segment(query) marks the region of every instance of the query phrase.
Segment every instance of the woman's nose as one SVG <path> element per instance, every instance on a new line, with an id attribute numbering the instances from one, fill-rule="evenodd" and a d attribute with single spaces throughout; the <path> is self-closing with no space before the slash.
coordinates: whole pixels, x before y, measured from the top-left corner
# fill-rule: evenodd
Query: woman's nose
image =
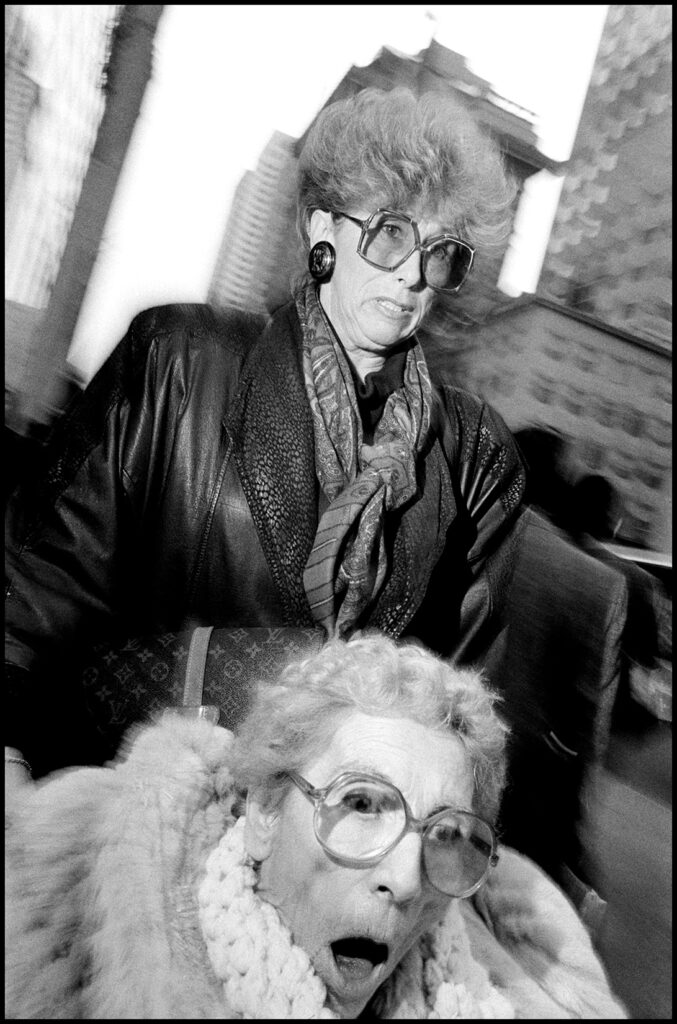
<path id="1" fill-rule="evenodd" d="M 422 846 L 420 834 L 409 832 L 400 841 L 372 870 L 374 886 L 377 891 L 388 893 L 396 903 L 407 903 L 421 895 L 423 883 Z"/>
<path id="2" fill-rule="evenodd" d="M 395 272 L 408 288 L 412 288 L 422 283 L 422 254 L 419 250 L 415 250 L 410 256 Z"/>

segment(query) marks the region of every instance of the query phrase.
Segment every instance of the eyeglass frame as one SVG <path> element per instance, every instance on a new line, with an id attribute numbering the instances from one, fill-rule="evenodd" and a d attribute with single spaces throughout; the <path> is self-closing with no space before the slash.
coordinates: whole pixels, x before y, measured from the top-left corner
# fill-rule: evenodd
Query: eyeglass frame
<path id="1" fill-rule="evenodd" d="M 295 770 L 288 770 L 284 773 L 314 805 L 313 827 L 315 836 L 319 844 L 331 858 L 345 866 L 358 868 L 372 866 L 380 861 L 395 848 L 408 832 L 412 831 L 423 834 L 422 847 L 422 859 L 426 874 L 431 885 L 440 892 L 453 898 L 464 899 L 474 894 L 485 882 L 490 870 L 498 864 L 499 858 L 495 828 L 486 820 L 473 812 L 459 808 L 447 807 L 425 818 L 419 819 L 414 816 L 406 799 L 399 789 L 392 782 L 378 775 L 367 772 L 346 771 L 340 774 L 325 787 L 315 787 Z M 385 785 L 397 793 L 404 809 L 405 821 L 403 828 L 399 835 L 382 850 L 365 858 L 352 858 L 335 852 L 323 841 L 318 830 L 318 820 L 322 804 L 330 790 L 351 778 Z M 429 828 L 450 813 L 461 814 L 480 820 L 489 829 L 491 840 L 491 848 L 486 867 L 480 879 L 471 887 L 460 895 L 445 894 L 429 877 L 423 851 L 425 847 L 425 833 Z"/>
<path id="2" fill-rule="evenodd" d="M 331 211 L 336 215 L 344 217 L 354 223 L 361 228 L 361 233 L 358 241 L 357 252 L 360 257 L 371 266 L 386 272 L 393 272 L 403 265 L 411 256 L 415 252 L 429 253 L 431 247 L 442 241 L 449 241 L 462 246 L 470 252 L 470 260 L 465 275 L 460 283 L 454 288 L 441 288 L 431 284 L 426 280 L 422 265 L 421 270 L 427 286 L 436 291 L 443 294 L 457 294 L 465 283 L 474 264 L 475 248 L 468 243 L 450 233 L 444 232 L 431 238 L 424 244 L 421 240 L 417 222 L 407 214 L 383 208 L 379 208 L 363 220 L 339 210 Z M 360 250 L 368 227 L 371 222 L 379 213 L 401 218 L 410 224 L 414 233 L 415 245 L 403 258 L 392 267 L 384 267 L 367 258 Z"/>

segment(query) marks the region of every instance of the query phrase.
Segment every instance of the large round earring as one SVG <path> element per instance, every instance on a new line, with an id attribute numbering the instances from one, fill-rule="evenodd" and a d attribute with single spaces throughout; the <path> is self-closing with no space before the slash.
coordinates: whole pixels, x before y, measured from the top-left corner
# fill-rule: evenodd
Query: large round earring
<path id="1" fill-rule="evenodd" d="M 315 244 L 310 251 L 308 261 L 308 268 L 313 278 L 319 282 L 325 282 L 330 279 L 334 269 L 336 261 L 336 253 L 334 247 L 327 241 L 323 240 Z"/>

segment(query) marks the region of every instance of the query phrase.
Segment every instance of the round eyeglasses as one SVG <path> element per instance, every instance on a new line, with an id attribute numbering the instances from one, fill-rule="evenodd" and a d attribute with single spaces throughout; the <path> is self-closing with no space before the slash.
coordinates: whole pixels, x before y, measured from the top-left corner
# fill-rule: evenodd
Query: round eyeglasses
<path id="1" fill-rule="evenodd" d="M 287 771 L 288 777 L 314 805 L 314 831 L 319 844 L 337 862 L 350 867 L 361 867 L 375 864 L 394 848 L 408 831 L 422 832 L 422 859 L 429 882 L 443 894 L 464 899 L 477 891 L 498 861 L 496 837 L 491 825 L 471 812 L 447 808 L 421 820 L 414 817 L 402 793 L 391 783 L 377 775 L 353 772 L 342 773 L 325 788 L 316 788 L 294 771 Z"/>
<path id="2" fill-rule="evenodd" d="M 433 237 L 425 243 L 421 243 L 418 225 L 413 219 L 405 214 L 380 208 L 365 220 L 361 220 L 342 211 L 333 211 L 338 215 L 343 216 L 361 228 L 357 252 L 367 263 L 381 270 L 394 271 L 404 264 L 416 250 L 422 253 L 421 269 L 425 283 L 435 291 L 450 293 L 457 293 L 464 283 L 473 265 L 475 251 L 472 246 L 450 234 L 444 233 Z"/>

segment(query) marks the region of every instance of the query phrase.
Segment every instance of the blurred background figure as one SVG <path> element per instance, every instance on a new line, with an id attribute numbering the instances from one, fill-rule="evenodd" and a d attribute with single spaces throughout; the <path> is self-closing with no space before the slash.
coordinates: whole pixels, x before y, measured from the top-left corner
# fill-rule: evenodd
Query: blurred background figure
<path id="1" fill-rule="evenodd" d="M 619 493 L 611 482 L 603 476 L 589 474 L 578 479 L 572 488 L 571 527 L 573 539 L 584 551 L 622 574 L 628 586 L 628 609 L 622 637 L 622 657 L 619 689 L 614 708 L 614 725 L 622 730 L 639 734 L 653 725 L 655 718 L 665 713 L 660 708 L 671 706 L 671 634 L 665 627 L 671 617 L 667 613 L 668 598 L 660 581 L 630 559 L 621 557 L 607 546 L 615 540 L 622 525 L 624 511 Z M 660 695 L 651 693 L 651 677 L 656 685 L 663 687 L 662 703 Z"/>
<path id="2" fill-rule="evenodd" d="M 530 425 L 513 432 L 527 469 L 527 479 L 526 502 L 542 514 L 554 525 L 565 532 L 570 530 L 572 491 L 572 472 L 568 464 L 570 445 L 562 433 L 549 427 Z"/>
<path id="3" fill-rule="evenodd" d="M 540 847 L 543 856 L 556 856 L 556 848 L 534 822 L 539 819 L 560 834 L 561 848 L 569 852 L 570 863 L 559 868 L 595 934 L 598 947 L 637 1018 L 671 1017 L 670 966 L 665 951 L 671 948 L 673 922 L 665 895 L 671 891 L 672 691 L 671 560 L 618 543 L 623 508 L 616 488 L 586 472 L 571 438 L 555 428 L 532 425 L 514 433 L 527 467 L 527 497 L 532 515 L 525 525 L 519 560 L 509 600 L 510 631 L 506 654 L 498 675 L 511 696 L 512 722 L 516 752 L 515 788 L 507 791 L 504 804 L 522 832 L 512 840 L 523 849 Z M 592 680 L 600 689 L 589 691 L 588 714 L 576 720 L 589 725 L 585 765 L 575 738 L 567 743 L 565 728 L 572 703 L 585 705 L 587 688 Z M 563 817 L 546 799 L 542 778 L 557 779 Z M 520 657 L 528 670 L 520 674 Z M 569 868 L 579 859 L 573 878 Z"/>
<path id="4" fill-rule="evenodd" d="M 584 790 L 592 768 L 603 761 L 607 749 L 611 715 L 619 683 L 621 637 L 627 610 L 627 588 L 621 574 L 600 564 L 573 544 L 566 529 L 571 513 L 571 485 L 566 475 L 566 440 L 555 432 L 531 427 L 515 434 L 526 465 L 528 502 L 531 507 L 522 532 L 519 554 L 508 600 L 508 630 L 505 651 L 494 676 L 505 698 L 503 709 L 511 725 L 512 771 L 502 810 L 506 841 L 537 860 L 558 880 L 593 929 L 599 927 L 604 904 L 592 885 L 593 876 L 584 831 Z"/>

